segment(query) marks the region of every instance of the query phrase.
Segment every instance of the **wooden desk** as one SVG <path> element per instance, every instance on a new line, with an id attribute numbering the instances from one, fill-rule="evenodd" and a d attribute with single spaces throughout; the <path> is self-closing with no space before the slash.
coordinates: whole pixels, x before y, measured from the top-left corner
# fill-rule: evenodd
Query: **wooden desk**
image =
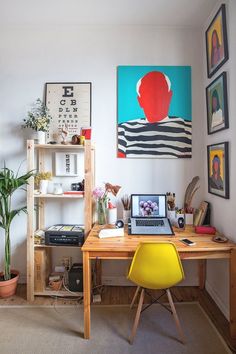
<path id="1" fill-rule="evenodd" d="M 124 237 L 99 239 L 98 234 L 103 226 L 95 225 L 86 240 L 82 248 L 83 254 L 83 270 L 84 304 L 84 338 L 90 339 L 90 312 L 91 290 L 91 270 L 90 259 L 132 259 L 138 244 L 143 241 L 169 241 L 175 244 L 180 255 L 181 259 L 195 259 L 199 260 L 199 286 L 203 289 L 205 285 L 206 267 L 206 259 L 229 259 L 230 291 L 230 331 L 232 339 L 236 339 L 236 244 L 231 242 L 223 243 L 217 243 L 212 241 L 212 235 L 200 235 L 195 233 L 192 227 L 187 227 L 185 231 L 174 230 L 176 235 L 172 236 L 134 236 L 128 235 L 126 231 Z M 179 239 L 185 237 L 196 242 L 196 246 L 187 246 L 180 242 Z"/>

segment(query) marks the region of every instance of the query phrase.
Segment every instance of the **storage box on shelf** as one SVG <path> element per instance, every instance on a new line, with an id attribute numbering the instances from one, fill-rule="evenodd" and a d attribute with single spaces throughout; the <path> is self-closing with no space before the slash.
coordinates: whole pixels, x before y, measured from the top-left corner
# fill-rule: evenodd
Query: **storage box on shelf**
<path id="1" fill-rule="evenodd" d="M 35 227 L 42 230 L 46 227 L 45 218 L 46 220 L 45 210 L 46 202 L 50 200 L 55 200 L 59 203 L 65 200 L 77 200 L 84 203 L 83 210 L 84 229 L 85 239 L 88 234 L 92 226 L 92 191 L 94 175 L 94 149 L 91 145 L 91 142 L 87 140 L 84 146 L 76 145 L 65 145 L 57 144 L 53 145 L 47 144 L 43 145 L 35 144 L 33 140 L 27 140 L 27 156 L 28 170 L 32 170 L 38 168 L 39 172 L 44 171 L 45 165 L 45 154 L 49 155 L 52 160 L 53 154 L 59 150 L 64 152 L 80 152 L 83 154 L 84 166 L 83 176 L 84 180 L 84 193 L 62 194 L 58 195 L 54 194 L 36 194 L 34 187 L 34 180 L 32 176 L 27 187 L 27 209 L 28 213 L 27 220 L 27 297 L 28 301 L 33 301 L 35 295 L 53 295 L 70 296 L 70 293 L 64 290 L 52 291 L 47 288 L 46 279 L 51 271 L 50 260 L 52 250 L 58 247 L 76 248 L 80 251 L 80 246 L 59 246 L 53 245 L 35 244 L 34 239 Z M 47 250 L 44 252 L 40 253 L 39 250 Z M 62 222 L 58 219 L 58 223 Z M 37 203 L 37 208 L 34 207 Z"/>

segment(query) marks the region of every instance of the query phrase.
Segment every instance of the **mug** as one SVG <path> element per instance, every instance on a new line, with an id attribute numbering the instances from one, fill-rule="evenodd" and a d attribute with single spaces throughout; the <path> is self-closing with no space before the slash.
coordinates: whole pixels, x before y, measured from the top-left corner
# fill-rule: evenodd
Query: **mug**
<path id="1" fill-rule="evenodd" d="M 177 227 L 180 229 L 184 230 L 185 226 L 185 215 L 183 214 L 177 214 L 179 213 L 176 214 L 177 218 Z"/>
<path id="2" fill-rule="evenodd" d="M 117 208 L 108 208 L 106 209 L 107 213 L 107 223 L 110 224 L 115 224 L 117 220 Z"/>

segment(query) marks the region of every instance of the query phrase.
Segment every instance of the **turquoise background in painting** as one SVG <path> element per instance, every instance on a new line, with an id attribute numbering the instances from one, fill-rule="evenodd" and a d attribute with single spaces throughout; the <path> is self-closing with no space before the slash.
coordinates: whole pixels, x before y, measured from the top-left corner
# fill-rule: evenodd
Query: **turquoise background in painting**
<path id="1" fill-rule="evenodd" d="M 171 82 L 172 98 L 169 111 L 169 116 L 175 116 L 192 121 L 191 85 L 191 66 L 118 66 L 117 72 L 118 92 L 118 124 L 126 121 L 145 117 L 144 113 L 137 100 L 136 85 L 139 79 L 143 77 L 147 73 L 151 71 L 159 71 L 168 76 Z"/>

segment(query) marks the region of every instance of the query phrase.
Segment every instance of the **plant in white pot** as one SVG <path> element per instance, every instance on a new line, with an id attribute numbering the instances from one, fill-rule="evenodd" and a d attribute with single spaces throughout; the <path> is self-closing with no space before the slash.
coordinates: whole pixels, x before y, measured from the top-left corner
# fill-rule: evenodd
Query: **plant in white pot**
<path id="1" fill-rule="evenodd" d="M 38 172 L 35 176 L 35 185 L 39 188 L 39 192 L 42 194 L 47 194 L 48 192 L 48 184 L 49 182 L 52 178 L 52 173 L 48 171 L 44 172 Z"/>
<path id="2" fill-rule="evenodd" d="M 23 189 L 22 187 L 27 184 L 30 177 L 33 176 L 33 172 L 31 171 L 24 174 L 18 177 L 18 171 L 16 174 L 5 166 L 0 170 L 0 228 L 4 229 L 5 241 L 5 253 L 4 268 L 4 272 L 0 273 L 0 297 L 6 297 L 11 296 L 15 293 L 19 276 L 19 272 L 11 269 L 11 259 L 10 236 L 10 229 L 12 221 L 16 215 L 19 215 L 22 211 L 26 212 L 26 206 L 16 209 L 12 209 L 12 200 L 14 192 L 19 189 Z"/>
<path id="3" fill-rule="evenodd" d="M 38 98 L 34 104 L 33 105 L 31 111 L 28 111 L 28 117 L 22 121 L 25 123 L 21 126 L 24 128 L 30 128 L 38 133 L 38 143 L 41 144 L 45 144 L 46 142 L 46 132 L 48 131 L 50 123 L 52 118 L 49 113 L 49 111 L 44 103 Z"/>

